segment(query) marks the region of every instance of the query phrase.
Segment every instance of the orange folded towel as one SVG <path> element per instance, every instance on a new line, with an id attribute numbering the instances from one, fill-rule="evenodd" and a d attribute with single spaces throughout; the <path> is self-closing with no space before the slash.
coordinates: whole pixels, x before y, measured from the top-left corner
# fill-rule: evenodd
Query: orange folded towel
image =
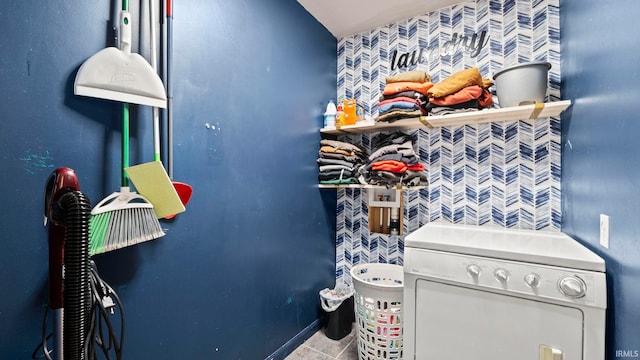
<path id="1" fill-rule="evenodd" d="M 472 100 L 477 99 L 483 94 L 483 90 L 480 86 L 476 85 L 467 86 L 452 94 L 446 95 L 440 98 L 430 97 L 429 102 L 433 104 L 446 106 L 449 105 L 453 105 L 466 102 Z"/>
<path id="2" fill-rule="evenodd" d="M 377 171 L 389 171 L 395 173 L 404 173 L 407 169 L 407 165 L 403 162 L 391 160 L 383 160 L 385 161 L 380 161 L 372 163 L 372 170 Z"/>
<path id="3" fill-rule="evenodd" d="M 427 95 L 436 98 L 440 98 L 454 93 L 468 86 L 476 85 L 482 87 L 484 84 L 483 79 L 479 71 L 479 69 L 474 67 L 475 68 L 469 68 L 455 73 L 443 80 L 433 85 L 428 91 Z"/>
<path id="4" fill-rule="evenodd" d="M 389 95 L 402 92 L 411 90 L 419 92 L 427 96 L 427 92 L 433 87 L 433 83 L 429 81 L 424 82 L 420 83 L 416 82 L 409 82 L 405 81 L 403 82 L 397 82 L 386 84 L 385 89 L 384 87 L 383 95 Z"/>

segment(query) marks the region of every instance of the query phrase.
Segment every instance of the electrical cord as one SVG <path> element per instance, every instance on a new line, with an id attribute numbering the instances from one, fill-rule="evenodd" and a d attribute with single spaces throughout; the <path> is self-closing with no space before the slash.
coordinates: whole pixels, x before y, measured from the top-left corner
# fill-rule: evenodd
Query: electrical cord
<path id="1" fill-rule="evenodd" d="M 125 320 L 122 303 L 114 289 L 99 276 L 94 262 L 91 259 L 90 264 L 91 302 L 91 315 L 89 319 L 88 331 L 84 345 L 84 359 L 88 360 L 107 359 L 122 360 L 124 336 Z M 47 305 L 43 319 L 42 332 L 42 339 L 41 343 L 37 345 L 32 354 L 32 359 L 37 360 L 41 359 L 52 360 L 51 355 L 52 351 L 48 347 L 47 343 L 54 333 L 47 334 L 47 325 L 50 307 Z M 120 316 L 120 328 L 118 337 L 111 319 L 117 311 Z M 99 358 L 98 353 L 101 352 L 103 356 Z"/>
<path id="2" fill-rule="evenodd" d="M 42 340 L 40 344 L 35 348 L 32 354 L 32 359 L 37 360 L 35 359 L 40 359 L 53 360 L 50 356 L 50 351 L 47 346 L 47 342 L 53 335 L 53 333 L 46 335 L 47 326 L 47 322 L 49 310 L 48 304 L 45 309 L 45 313 L 43 318 L 42 333 Z M 40 350 L 42 350 L 42 355 L 37 355 Z"/>
<path id="3" fill-rule="evenodd" d="M 95 341 L 85 341 L 85 352 L 88 360 L 96 359 L 96 350 L 100 349 L 107 360 L 112 359 L 111 353 L 115 353 L 115 360 L 122 360 L 124 336 L 125 320 L 122 304 L 120 298 L 111 286 L 101 279 L 97 272 L 94 261 L 91 261 L 91 285 L 93 297 L 92 301 L 94 310 L 91 317 L 91 322 L 87 339 L 92 339 Z M 111 320 L 111 316 L 115 314 L 116 310 L 120 313 L 120 333 L 118 338 Z"/>

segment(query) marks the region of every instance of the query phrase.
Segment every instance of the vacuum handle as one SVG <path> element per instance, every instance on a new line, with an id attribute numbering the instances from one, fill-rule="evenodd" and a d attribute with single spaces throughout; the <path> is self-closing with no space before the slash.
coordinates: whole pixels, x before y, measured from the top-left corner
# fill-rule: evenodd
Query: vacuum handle
<path id="1" fill-rule="evenodd" d="M 52 208 L 66 191 L 79 191 L 79 182 L 74 170 L 70 168 L 60 167 L 53 171 L 49 177 L 45 185 L 44 208 L 44 216 L 45 226 L 48 226 L 49 266 L 49 305 L 51 309 L 60 309 L 64 306 L 63 302 L 64 298 L 63 291 L 63 275 L 65 238 L 66 232 L 65 228 L 62 224 L 58 224 L 51 218 L 53 210 Z M 49 224 L 47 220 L 51 220 Z"/>
<path id="2" fill-rule="evenodd" d="M 79 183 L 76 175 L 73 169 L 65 167 L 60 167 L 52 172 L 47 180 L 45 188 L 43 216 L 44 216 L 44 226 L 47 226 L 51 211 L 52 206 L 60 197 L 63 193 L 62 190 L 69 189 L 79 191 Z"/>

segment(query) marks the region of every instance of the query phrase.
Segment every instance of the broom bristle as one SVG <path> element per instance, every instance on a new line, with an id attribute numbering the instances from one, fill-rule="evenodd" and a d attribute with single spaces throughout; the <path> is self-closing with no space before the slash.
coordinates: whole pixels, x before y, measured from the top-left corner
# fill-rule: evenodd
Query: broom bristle
<path id="1" fill-rule="evenodd" d="M 90 245 L 89 252 L 90 256 L 103 252 L 104 242 L 110 219 L 111 215 L 111 212 L 107 212 L 94 215 L 92 215 L 90 219 L 89 244 Z"/>
<path id="2" fill-rule="evenodd" d="M 90 225 L 90 254 L 92 255 L 106 252 L 137 244 L 143 242 L 159 238 L 165 235 L 153 209 L 154 208 L 127 208 L 125 209 L 114 210 L 91 216 Z"/>

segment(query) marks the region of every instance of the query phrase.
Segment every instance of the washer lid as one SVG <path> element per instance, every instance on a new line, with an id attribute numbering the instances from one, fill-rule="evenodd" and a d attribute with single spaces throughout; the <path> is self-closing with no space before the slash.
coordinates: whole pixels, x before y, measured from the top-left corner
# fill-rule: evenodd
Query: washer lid
<path id="1" fill-rule="evenodd" d="M 443 251 L 517 261 L 602 272 L 605 272 L 605 263 L 603 259 L 567 235 L 561 232 L 512 229 L 488 226 L 463 225 L 437 222 L 427 224 L 405 237 L 405 246 L 410 247 Z"/>

